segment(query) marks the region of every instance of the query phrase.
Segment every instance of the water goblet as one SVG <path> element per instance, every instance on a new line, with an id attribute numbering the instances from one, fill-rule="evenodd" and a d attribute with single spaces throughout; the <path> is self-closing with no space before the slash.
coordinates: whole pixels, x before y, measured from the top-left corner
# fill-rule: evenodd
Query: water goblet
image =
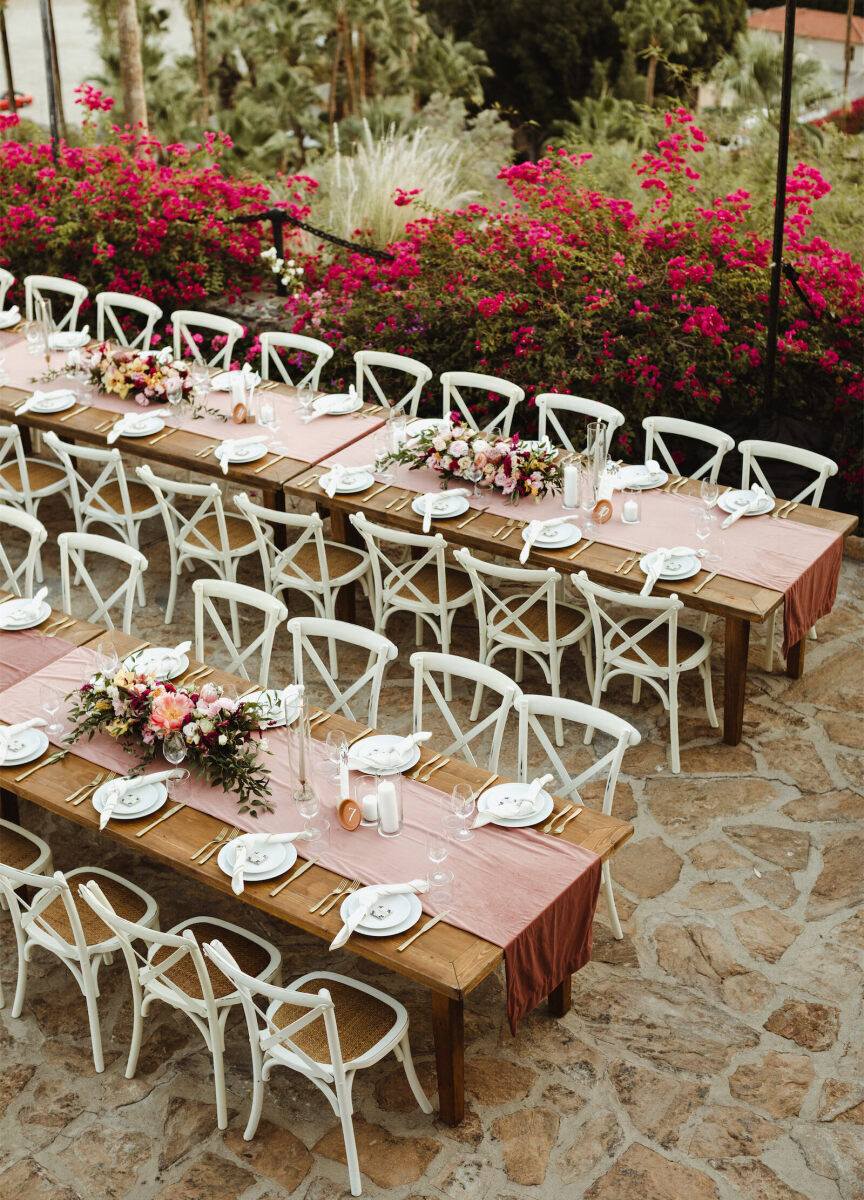
<path id="1" fill-rule="evenodd" d="M 211 381 L 209 369 L 205 364 L 197 362 L 193 362 L 190 368 L 190 377 L 192 382 L 194 398 L 198 403 L 202 402 L 209 392 L 211 388 Z"/>
<path id="2" fill-rule="evenodd" d="M 451 835 L 454 841 L 465 842 L 472 839 L 475 835 L 468 823 L 475 809 L 474 790 L 468 784 L 460 783 L 454 786 L 450 798 L 450 806 L 453 813 L 458 820 L 458 825 L 453 827 Z"/>
<path id="3" fill-rule="evenodd" d="M 175 767 L 176 773 L 174 777 L 165 781 L 168 801 L 171 802 L 177 799 L 183 785 L 187 782 L 190 777 L 190 771 L 185 768 L 179 769 Z"/>
<path id="4" fill-rule="evenodd" d="M 24 332 L 29 355 L 37 355 L 40 351 L 42 343 L 42 331 L 38 322 L 31 320 L 24 322 Z"/>
<path id="5" fill-rule="evenodd" d="M 704 548 L 708 549 L 709 540 L 718 529 L 717 523 L 712 518 L 711 512 L 702 508 L 695 508 L 694 513 L 695 533 Z M 703 556 L 702 560 L 705 565 L 716 565 L 721 561 L 718 554 L 712 551 Z"/>
<path id="6" fill-rule="evenodd" d="M 348 752 L 348 740 L 344 732 L 336 730 L 330 730 L 327 735 L 325 741 L 325 757 L 319 766 L 319 770 L 326 779 L 335 783 L 339 783 L 339 768 L 342 755 Z"/>
<path id="7" fill-rule="evenodd" d="M 444 885 L 450 881 L 450 872 L 444 869 L 442 865 L 449 856 L 449 843 L 443 832 L 433 831 L 426 832 L 425 839 L 426 858 L 431 865 L 428 877 L 430 887 L 435 888 Z"/>
<path id="8" fill-rule="evenodd" d="M 49 723 L 45 731 L 49 737 L 57 737 L 63 730 L 63 723 L 56 719 L 56 715 L 60 709 L 61 697 L 59 690 L 51 684 L 42 683 L 39 690 L 41 707 L 49 717 Z"/>
<path id="9" fill-rule="evenodd" d="M 113 678 L 119 668 L 119 655 L 112 638 L 104 641 L 100 641 L 97 646 L 97 665 L 100 672 L 105 678 Z"/>
<path id="10" fill-rule="evenodd" d="M 466 472 L 466 476 L 469 481 L 473 483 L 473 490 L 469 502 L 474 507 L 480 509 L 485 509 L 489 507 L 490 501 L 488 490 L 480 491 L 481 482 L 485 484 L 486 478 L 484 469 L 475 465 Z"/>
<path id="11" fill-rule="evenodd" d="M 295 794 L 295 804 L 300 815 L 307 822 L 312 820 L 320 813 L 321 807 L 320 799 L 316 791 L 307 784 L 300 785 Z"/>
<path id="12" fill-rule="evenodd" d="M 703 479 L 700 488 L 700 494 L 701 498 L 707 507 L 708 511 L 712 509 L 718 498 L 719 494 L 719 486 L 716 481 L 712 481 L 708 479 Z"/>
<path id="13" fill-rule="evenodd" d="M 296 411 L 300 413 L 301 420 L 307 420 L 311 414 L 311 410 L 316 398 L 316 391 L 309 384 L 297 387 L 297 395 L 298 403 Z"/>
<path id="14" fill-rule="evenodd" d="M 305 840 L 304 847 L 305 856 L 312 861 L 316 861 L 322 857 L 330 847 L 330 822 L 322 816 L 315 819 L 307 820 L 304 826 L 305 830 L 310 836 Z"/>

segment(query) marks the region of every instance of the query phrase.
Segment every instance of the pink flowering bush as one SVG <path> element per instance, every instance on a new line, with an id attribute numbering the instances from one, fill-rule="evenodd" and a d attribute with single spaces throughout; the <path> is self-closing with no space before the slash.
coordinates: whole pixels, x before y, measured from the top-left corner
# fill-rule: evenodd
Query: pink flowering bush
<path id="1" fill-rule="evenodd" d="M 396 261 L 381 263 L 353 255 L 344 260 L 306 259 L 304 284 L 286 305 L 294 330 L 324 338 L 347 356 L 363 346 L 416 356 L 439 371 L 461 368 L 502 376 L 524 387 L 530 399 L 543 390 L 574 393 L 612 404 L 626 415 L 621 450 L 639 446 L 641 417 L 653 411 L 738 429 L 762 406 L 771 230 L 752 228 L 750 194 L 740 189 L 718 198 L 700 193 L 699 158 L 707 138 L 683 109 L 667 116 L 667 136 L 632 165 L 646 194 L 646 210 L 580 185 L 580 168 L 589 156 L 560 153 L 537 162 L 508 167 L 500 173 L 517 202 L 494 209 L 479 205 L 420 219 L 408 227 L 405 239 L 389 247 Z M 784 280 L 776 373 L 778 406 L 834 430 L 847 495 L 860 489 L 864 284 L 861 265 L 811 232 L 813 206 L 831 187 L 818 171 L 800 162 L 790 170 L 784 257 L 798 270 L 806 304 Z M 428 388 L 428 412 L 437 414 L 440 403 L 435 382 Z"/>

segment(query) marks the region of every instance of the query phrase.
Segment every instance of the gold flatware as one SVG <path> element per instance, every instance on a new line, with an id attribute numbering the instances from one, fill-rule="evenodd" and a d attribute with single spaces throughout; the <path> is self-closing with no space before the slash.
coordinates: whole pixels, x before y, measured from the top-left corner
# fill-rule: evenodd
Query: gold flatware
<path id="1" fill-rule="evenodd" d="M 135 834 L 136 838 L 141 838 L 163 822 L 168 820 L 187 806 L 185 802 L 179 802 L 172 808 L 160 816 Z"/>
<path id="2" fill-rule="evenodd" d="M 583 810 L 583 806 L 578 806 L 567 816 L 554 832 L 557 836 L 563 833 L 570 821 L 571 821 L 580 815 Z"/>
<path id="3" fill-rule="evenodd" d="M 682 477 L 673 474 L 667 481 L 665 485 L 660 489 L 666 492 L 671 492 L 673 487 L 675 486 Z"/>
<path id="4" fill-rule="evenodd" d="M 393 497 L 384 507 L 389 510 L 398 502 L 404 499 L 405 493 L 404 489 L 399 491 L 398 495 Z"/>
<path id="5" fill-rule="evenodd" d="M 590 539 L 582 544 L 576 551 L 568 556 L 570 560 L 577 558 L 584 550 L 595 544 L 596 539 Z"/>
<path id="6" fill-rule="evenodd" d="M 79 407 L 60 417 L 59 422 L 65 422 L 73 417 L 81 414 L 90 408 L 90 404 L 84 404 Z"/>
<path id="7" fill-rule="evenodd" d="M 332 717 L 332 713 L 330 711 L 318 714 L 308 722 L 310 730 L 313 728 L 323 724 Z"/>
<path id="8" fill-rule="evenodd" d="M 59 752 L 54 752 L 46 758 L 15 777 L 15 782 L 21 782 L 37 771 L 44 767 L 60 760 L 66 756 L 69 752 L 64 750 Z"/>
<path id="9" fill-rule="evenodd" d="M 394 511 L 400 512 L 412 502 L 412 496 L 409 494 L 397 504 Z"/>
<path id="10" fill-rule="evenodd" d="M 197 672 L 194 681 L 196 685 L 200 683 L 214 673 L 215 668 L 206 668 Z"/>
<path id="11" fill-rule="evenodd" d="M 205 865 L 216 852 L 221 849 L 221 846 L 226 844 L 238 837 L 240 833 L 239 829 L 234 826 L 225 839 L 215 845 L 202 856 L 198 860 L 199 865 Z"/>
<path id="12" fill-rule="evenodd" d="M 688 477 L 681 477 L 678 482 L 674 484 L 670 491 L 677 493 L 680 492 L 683 487 L 688 481 Z"/>
<path id="13" fill-rule="evenodd" d="M 124 661 L 128 660 L 139 654 L 142 651 L 149 648 L 150 643 L 145 641 L 144 643 L 125 653 L 122 657 Z"/>
<path id="14" fill-rule="evenodd" d="M 340 880 L 340 882 L 324 896 L 309 908 L 309 913 L 315 913 L 320 909 L 322 905 L 332 897 L 337 898 L 343 894 L 349 885 L 348 880 Z"/>
<path id="15" fill-rule="evenodd" d="M 353 745 L 366 737 L 371 735 L 373 731 L 367 728 L 356 735 L 347 743 L 347 747 L 350 749 Z"/>
<path id="16" fill-rule="evenodd" d="M 508 539 L 517 523 L 515 519 L 511 518 L 494 533 L 492 537 L 503 541 Z"/>
<path id="17" fill-rule="evenodd" d="M 88 787 L 79 797 L 72 802 L 72 806 L 80 806 L 86 800 L 91 797 L 97 788 L 95 787 Z M 109 771 L 104 773 L 101 782 L 97 787 L 112 781 L 114 779 L 118 777 L 116 772 Z"/>
<path id="18" fill-rule="evenodd" d="M 712 580 L 718 575 L 718 571 L 711 571 L 693 590 L 693 594 L 697 594 Z"/>
<path id="19" fill-rule="evenodd" d="M 259 690 L 258 685 L 248 689 L 248 690 L 238 697 L 238 702 L 246 699 L 254 693 Z"/>
<path id="20" fill-rule="evenodd" d="M 98 787 L 102 782 L 106 772 L 101 772 L 89 783 L 85 783 L 71 793 L 66 798 L 66 802 L 69 803 L 75 800 L 75 798 L 91 789 Z"/>
<path id="21" fill-rule="evenodd" d="M 111 428 L 115 424 L 124 419 L 121 417 L 117 417 L 113 416 L 107 420 L 104 420 L 99 424 L 95 426 L 95 432 L 102 432 Z"/>
<path id="22" fill-rule="evenodd" d="M 270 897 L 274 897 L 280 893 L 285 887 L 292 883 L 315 863 L 315 859 L 309 859 L 302 864 L 295 872 L 283 881 L 269 893 Z"/>
<path id="23" fill-rule="evenodd" d="M 463 528 L 482 515 L 483 515 L 484 510 L 477 510 L 473 512 L 466 518 L 462 521 L 458 523 L 456 527 L 460 529 Z"/>
<path id="24" fill-rule="evenodd" d="M 475 803 L 484 792 L 490 788 L 493 784 L 497 782 L 500 776 L 495 774 L 490 777 L 487 780 L 480 788 L 473 793 L 473 799 Z"/>
<path id="25" fill-rule="evenodd" d="M 420 774 L 439 760 L 443 756 L 439 753 L 435 753 L 430 759 L 416 767 L 408 776 L 409 778 L 418 779 Z"/>
<path id="26" fill-rule="evenodd" d="M 628 564 L 622 573 L 625 575 L 629 575 L 630 573 L 639 562 L 641 557 L 641 554 L 637 552 L 636 556 L 634 557 L 633 561 Z"/>
<path id="27" fill-rule="evenodd" d="M 387 490 L 391 486 L 388 484 L 384 484 L 368 495 L 364 495 L 359 498 L 366 500 L 371 500 Z"/>
<path id="28" fill-rule="evenodd" d="M 540 831 L 544 833 L 551 833 L 553 827 L 561 817 L 566 816 L 574 807 L 572 803 L 568 802 L 563 808 L 553 813 L 552 817 L 546 824 L 542 826 Z"/>
<path id="29" fill-rule="evenodd" d="M 194 453 L 194 457 L 201 458 L 207 456 L 217 449 L 219 443 L 214 443 L 200 449 Z"/>
<path id="30" fill-rule="evenodd" d="M 799 502 L 794 502 L 782 515 L 782 519 L 787 519 L 794 511 L 799 505 Z"/>
<path id="31" fill-rule="evenodd" d="M 338 895 L 334 897 L 320 909 L 319 915 L 324 916 L 340 901 L 350 895 L 359 890 L 361 883 L 359 878 L 351 881 L 345 889 Z"/>
<path id="32" fill-rule="evenodd" d="M 431 769 L 425 771 L 423 775 L 418 777 L 419 781 L 426 783 L 436 772 L 448 764 L 450 760 L 448 757 L 443 757 L 440 762 L 436 763 Z"/>
<path id="33" fill-rule="evenodd" d="M 264 470 L 276 465 L 280 461 L 288 457 L 286 454 L 278 454 L 272 461 L 266 462 L 260 466 L 254 469 L 252 473 L 257 474 L 261 474 Z"/>
<path id="34" fill-rule="evenodd" d="M 415 933 L 404 942 L 397 947 L 397 952 L 401 952 L 406 949 L 423 934 L 439 922 L 449 915 L 450 908 L 431 918 Z"/>
<path id="35" fill-rule="evenodd" d="M 625 568 L 629 568 L 636 560 L 639 556 L 639 552 L 629 552 L 624 559 L 615 569 L 615 573 L 621 574 Z"/>
<path id="36" fill-rule="evenodd" d="M 223 825 L 215 836 L 206 842 L 197 850 L 189 856 L 191 862 L 200 856 L 210 847 L 223 841 L 227 835 L 229 829 L 228 825 Z"/>
<path id="37" fill-rule="evenodd" d="M 310 476 L 299 484 L 299 487 L 306 489 L 314 485 L 320 476 L 321 471 Z"/>
<path id="38" fill-rule="evenodd" d="M 176 430 L 172 429 L 168 429 L 161 432 L 156 436 L 148 441 L 148 445 L 153 445 L 169 437 Z"/>

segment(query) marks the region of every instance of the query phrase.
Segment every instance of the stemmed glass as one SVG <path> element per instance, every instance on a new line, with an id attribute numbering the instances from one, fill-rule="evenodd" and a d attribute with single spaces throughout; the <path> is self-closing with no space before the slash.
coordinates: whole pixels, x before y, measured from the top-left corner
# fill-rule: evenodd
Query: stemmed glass
<path id="1" fill-rule="evenodd" d="M 119 654 L 112 639 L 103 642 L 99 642 L 97 646 L 97 665 L 100 672 L 105 678 L 113 678 L 119 668 Z"/>
<path id="2" fill-rule="evenodd" d="M 311 410 L 316 398 L 316 392 L 312 387 L 307 384 L 297 388 L 297 395 L 298 403 L 296 411 L 300 413 L 300 419 L 305 422 L 312 415 Z"/>
<path id="3" fill-rule="evenodd" d="M 708 549 L 708 541 L 717 528 L 717 523 L 713 520 L 711 512 L 703 508 L 694 508 L 694 515 L 696 536 L 705 548 Z M 715 565 L 720 562 L 720 556 L 716 553 L 711 552 L 703 557 L 703 563 Z"/>
<path id="4" fill-rule="evenodd" d="M 701 498 L 706 505 L 709 512 L 711 511 L 719 496 L 719 484 L 706 478 L 702 480 L 700 488 L 700 494 Z"/>
<path id="5" fill-rule="evenodd" d="M 474 838 L 474 832 L 469 826 L 470 819 L 475 810 L 474 791 L 468 784 L 460 783 L 454 786 L 450 798 L 450 806 L 455 820 L 446 822 L 446 826 L 453 840 L 459 842 L 465 842 Z"/>
<path id="6" fill-rule="evenodd" d="M 485 509 L 489 507 L 490 501 L 488 490 L 480 491 L 480 485 L 481 481 L 485 481 L 485 474 L 484 469 L 475 465 L 466 472 L 466 476 L 469 481 L 473 483 L 473 490 L 469 502 L 476 508 L 481 509 Z"/>
<path id="7" fill-rule="evenodd" d="M 46 729 L 47 736 L 58 736 L 63 730 L 63 723 L 56 719 L 56 715 L 60 709 L 61 697 L 59 690 L 50 684 L 42 683 L 40 687 L 40 705 L 49 717 L 50 721 Z"/>
<path id="8" fill-rule="evenodd" d="M 449 845 L 446 836 L 441 832 L 427 832 L 425 841 L 426 849 L 426 857 L 431 866 L 427 876 L 430 892 L 430 898 L 441 906 L 451 903 L 452 897 L 453 872 L 442 866 L 449 854 Z"/>
<path id="9" fill-rule="evenodd" d="M 162 752 L 164 759 L 174 767 L 178 767 L 180 763 L 184 761 L 187 755 L 187 743 L 182 733 L 178 730 L 169 734 L 162 742 Z M 186 771 L 183 780 L 170 779 L 165 782 L 169 800 L 173 799 L 176 784 L 188 778 L 190 772 Z"/>
<path id="10" fill-rule="evenodd" d="M 29 320 L 24 323 L 23 327 L 29 355 L 37 355 L 41 348 L 42 336 L 42 332 L 38 322 L 33 320 Z"/>
<path id="11" fill-rule="evenodd" d="M 205 364 L 201 362 L 193 361 L 190 367 L 190 376 L 193 387 L 193 394 L 196 402 L 201 403 L 208 395 L 211 388 L 211 379 L 209 369 Z"/>
<path id="12" fill-rule="evenodd" d="M 348 740 L 344 732 L 331 730 L 327 735 L 325 741 L 325 760 L 321 763 L 320 770 L 325 777 L 332 782 L 339 783 L 339 768 L 342 756 L 348 752 Z M 328 771 L 328 762 L 333 770 Z"/>

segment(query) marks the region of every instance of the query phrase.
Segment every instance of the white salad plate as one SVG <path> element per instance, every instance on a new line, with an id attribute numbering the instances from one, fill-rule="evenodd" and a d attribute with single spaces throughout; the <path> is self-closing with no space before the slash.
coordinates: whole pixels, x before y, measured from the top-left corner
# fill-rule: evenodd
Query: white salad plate
<path id="1" fill-rule="evenodd" d="M 644 466 L 639 464 L 620 466 L 617 477 L 617 488 L 632 488 L 638 490 L 651 490 L 663 486 L 669 479 L 668 473 L 662 470 L 655 473 L 648 472 Z"/>
<path id="2" fill-rule="evenodd" d="M 123 437 L 130 438 L 145 437 L 160 432 L 165 426 L 165 421 L 155 413 L 144 417 L 125 417 L 113 427 L 113 432 Z"/>
<path id="3" fill-rule="evenodd" d="M 123 665 L 128 669 L 133 670 L 137 673 L 152 673 L 158 675 L 164 679 L 171 680 L 185 673 L 189 665 L 189 657 L 185 654 L 176 654 L 173 648 L 159 647 L 147 647 L 123 659 Z"/>
<path id="4" fill-rule="evenodd" d="M 701 569 L 700 559 L 693 554 L 676 558 L 668 558 L 665 565 L 658 578 L 665 581 L 675 581 L 687 579 L 698 573 Z M 641 570 L 647 577 L 656 559 L 656 551 L 645 555 L 640 559 L 639 564 Z"/>
<path id="5" fill-rule="evenodd" d="M 357 926 L 356 932 L 368 936 L 388 937 L 403 933 L 416 924 L 422 914 L 422 905 L 418 896 L 414 893 L 400 893 L 393 896 L 382 897 L 374 907 L 377 912 L 380 905 L 382 913 L 389 908 L 389 913 L 379 918 L 373 917 L 370 912 L 361 924 Z M 344 922 L 365 903 L 365 896 L 373 889 L 367 887 L 359 890 L 344 900 L 340 907 L 340 916 Z M 398 914 L 400 919 L 394 919 Z"/>
<path id="6" fill-rule="evenodd" d="M 146 776 L 142 776 L 139 786 L 124 795 L 115 806 L 111 814 L 111 819 L 133 820 L 152 815 L 165 805 L 167 798 L 167 788 L 163 782 L 147 783 Z M 92 799 L 94 809 L 101 814 L 104 808 L 110 789 L 117 780 L 101 785 L 94 793 Z"/>
<path id="7" fill-rule="evenodd" d="M 438 520 L 454 518 L 462 515 L 469 510 L 468 499 L 463 496 L 447 497 L 445 493 L 436 498 L 432 508 L 431 518 Z M 414 512 L 421 517 L 425 517 L 425 496 L 418 496 L 412 502 L 411 507 Z"/>
<path id="8" fill-rule="evenodd" d="M 39 607 L 37 615 L 28 617 L 26 615 L 22 618 L 19 610 L 33 602 L 29 599 L 13 598 L 0 604 L 0 629 L 7 631 L 19 631 L 33 628 L 43 623 L 51 613 L 51 606 L 45 601 L 41 601 Z"/>
<path id="9" fill-rule="evenodd" d="M 312 411 L 317 415 L 339 416 L 347 415 L 360 410 L 364 406 L 360 397 L 347 394 L 333 394 L 320 397 L 312 403 Z"/>
<path id="10" fill-rule="evenodd" d="M 484 791 L 478 802 L 478 812 L 494 815 L 491 823 L 504 827 L 519 828 L 533 826 L 547 818 L 552 812 L 554 805 L 553 797 L 544 789 L 539 792 L 534 810 L 528 810 L 518 817 L 508 817 L 497 815 L 499 805 L 509 803 L 528 796 L 531 785 L 527 783 L 508 783 L 497 785 Z"/>
<path id="11" fill-rule="evenodd" d="M 299 699 L 295 696 L 289 697 L 287 705 L 284 709 L 279 690 L 269 689 L 256 691 L 244 697 L 243 703 L 255 703 L 261 705 L 260 720 L 261 727 L 274 728 L 292 724 L 300 714 L 301 706 Z"/>
<path id="12" fill-rule="evenodd" d="M 262 847 L 252 852 L 257 857 L 262 855 L 262 860 L 254 864 L 247 861 L 243 871 L 243 879 L 251 882 L 267 880 L 275 877 L 289 869 L 297 859 L 297 851 L 293 843 L 277 843 L 270 846 Z M 228 877 L 233 875 L 236 848 L 233 842 L 222 847 L 217 857 L 218 865 Z"/>
<path id="13" fill-rule="evenodd" d="M 756 499 L 750 490 L 739 490 L 728 491 L 718 498 L 717 504 L 723 511 L 730 515 L 751 504 Z M 766 514 L 774 508 L 774 500 L 766 495 L 751 511 L 744 513 L 744 516 L 757 516 Z"/>
<path id="14" fill-rule="evenodd" d="M 399 774 L 412 768 L 420 759 L 420 749 L 416 744 L 400 764 L 383 769 L 376 766 L 373 761 L 365 758 L 370 752 L 391 750 L 405 739 L 397 735 L 373 734 L 359 740 L 350 748 L 348 761 L 349 769 L 363 772 L 369 774 L 392 775 Z"/>
<path id="15" fill-rule="evenodd" d="M 40 729 L 34 727 L 13 735 L 7 754 L 0 764 L 4 766 L 15 766 L 27 763 L 40 757 L 49 746 L 49 737 Z"/>
<path id="16" fill-rule="evenodd" d="M 30 405 L 28 411 L 35 413 L 48 414 L 60 413 L 74 407 L 77 402 L 75 395 L 67 390 L 47 394 L 45 398 Z"/>
<path id="17" fill-rule="evenodd" d="M 221 461 L 225 459 L 230 463 L 239 464 L 255 462 L 266 456 L 269 452 L 267 446 L 263 444 L 257 443 L 235 447 L 227 456 L 223 445 L 218 446 L 214 452 L 216 458 Z"/>
<path id="18" fill-rule="evenodd" d="M 406 428 L 406 434 L 413 437 L 429 431 L 437 432 L 449 426 L 450 422 L 445 418 L 417 418 L 407 423 Z"/>
<path id="19" fill-rule="evenodd" d="M 579 528 L 571 523 L 540 529 L 532 542 L 533 546 L 548 548 L 562 548 L 574 545 L 581 539 L 581 532 Z M 528 528 L 522 531 L 522 539 L 528 542 Z"/>
<path id="20" fill-rule="evenodd" d="M 347 474 L 342 476 L 341 480 L 334 489 L 335 494 L 352 494 L 364 491 L 373 485 L 375 481 L 374 477 L 369 471 L 360 471 Z M 331 479 L 331 473 L 327 472 L 318 479 L 316 484 L 325 491 Z"/>

